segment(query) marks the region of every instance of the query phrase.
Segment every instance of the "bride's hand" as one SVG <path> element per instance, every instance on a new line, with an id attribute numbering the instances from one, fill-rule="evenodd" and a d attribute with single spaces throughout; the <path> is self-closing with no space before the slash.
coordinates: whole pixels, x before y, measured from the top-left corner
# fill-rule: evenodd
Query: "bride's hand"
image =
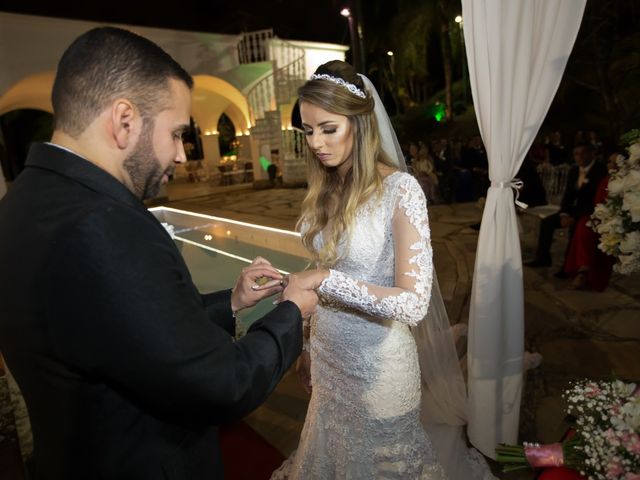
<path id="1" fill-rule="evenodd" d="M 312 391 L 311 375 L 310 370 L 311 365 L 310 354 L 308 351 L 303 351 L 297 361 L 296 367 L 296 371 L 303 386 L 305 390 L 309 395 Z"/>
<path id="2" fill-rule="evenodd" d="M 269 281 L 261 285 L 253 287 L 254 290 L 258 291 L 275 287 L 279 285 L 286 287 L 290 277 L 295 277 L 295 283 L 297 287 L 307 290 L 316 290 L 325 279 L 329 276 L 329 270 L 321 269 L 313 269 L 295 273 L 285 277 L 281 280 L 277 279 Z"/>

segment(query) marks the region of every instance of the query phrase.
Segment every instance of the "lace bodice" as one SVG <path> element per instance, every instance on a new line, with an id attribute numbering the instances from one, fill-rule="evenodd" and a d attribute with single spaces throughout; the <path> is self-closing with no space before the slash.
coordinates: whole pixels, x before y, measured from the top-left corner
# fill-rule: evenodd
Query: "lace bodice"
<path id="1" fill-rule="evenodd" d="M 317 291 L 327 304 L 337 303 L 386 320 L 394 320 L 413 326 L 425 317 L 429 303 L 433 268 L 430 235 L 425 197 L 417 181 L 409 175 L 397 172 L 384 179 L 384 190 L 381 197 L 373 197 L 361 208 L 350 242 L 340 245 L 347 250 Z"/>

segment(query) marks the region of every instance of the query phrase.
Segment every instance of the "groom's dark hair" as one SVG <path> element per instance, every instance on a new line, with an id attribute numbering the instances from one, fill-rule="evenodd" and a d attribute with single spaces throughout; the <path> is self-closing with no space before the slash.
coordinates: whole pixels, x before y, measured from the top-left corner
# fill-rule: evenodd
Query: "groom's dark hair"
<path id="1" fill-rule="evenodd" d="M 173 58 L 152 41 L 126 30 L 112 27 L 103 27 L 90 30 L 76 39 L 65 51 L 59 63 L 52 91 L 52 102 L 54 113 L 55 128 L 63 131 L 73 137 L 80 135 L 110 102 L 120 97 L 126 98 L 136 106 L 143 117 L 152 117 L 166 107 L 169 91 L 169 78 L 184 82 L 191 90 L 194 80 Z"/>

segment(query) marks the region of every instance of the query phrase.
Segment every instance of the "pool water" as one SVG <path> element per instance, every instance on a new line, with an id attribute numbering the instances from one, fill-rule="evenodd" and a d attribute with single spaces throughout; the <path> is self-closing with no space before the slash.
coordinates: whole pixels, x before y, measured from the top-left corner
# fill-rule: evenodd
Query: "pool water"
<path id="1" fill-rule="evenodd" d="M 183 256 L 192 276 L 194 282 L 200 292 L 205 293 L 226 289 L 233 287 L 242 270 L 248 263 L 193 245 L 176 240 L 176 243 Z M 274 308 L 273 301 L 276 296 L 262 301 L 252 308 L 246 309 L 239 312 L 238 318 L 241 325 L 246 329 L 255 321 Z M 309 262 L 305 259 L 298 258 L 296 263 L 291 259 L 287 259 L 286 264 L 279 262 L 279 258 L 266 252 L 258 252 L 259 255 L 269 260 L 276 268 L 290 272 L 303 270 Z M 244 249 L 241 245 L 240 250 Z"/>
<path id="2" fill-rule="evenodd" d="M 289 273 L 304 270 L 308 264 L 308 259 L 290 252 L 301 253 L 299 237 L 294 233 L 244 223 L 240 224 L 232 220 L 173 210 L 162 207 L 149 210 L 162 222 L 170 224 L 173 228 L 174 240 L 188 267 L 194 282 L 200 292 L 205 293 L 232 288 L 244 267 L 248 265 L 257 255 L 270 261 L 273 266 L 283 273 Z M 238 316 L 239 330 L 246 329 L 255 321 L 274 308 L 273 297 L 259 302 L 255 307 L 242 310 Z M 265 247 L 266 244 L 280 249 Z M 228 235 L 232 230 L 234 235 Z"/>

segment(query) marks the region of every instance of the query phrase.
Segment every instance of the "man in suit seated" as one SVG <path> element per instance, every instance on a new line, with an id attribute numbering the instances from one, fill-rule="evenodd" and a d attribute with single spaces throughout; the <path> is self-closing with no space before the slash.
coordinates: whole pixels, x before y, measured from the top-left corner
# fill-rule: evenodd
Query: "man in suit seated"
<path id="1" fill-rule="evenodd" d="M 312 315 L 318 299 L 314 291 L 301 289 L 294 274 L 286 281 L 265 259 L 258 258 L 244 270 L 233 289 L 203 295 L 197 291 L 182 257 L 166 230 L 145 207 L 143 200 L 154 197 L 177 163 L 186 162 L 181 136 L 190 125 L 192 78 L 162 48 L 128 31 L 109 27 L 93 29 L 76 39 L 60 59 L 52 92 L 55 128 L 51 142 L 32 146 L 24 169 L 0 204 L 0 306 L 0 347 L 28 405 L 34 440 L 34 479 L 84 479 L 222 479 L 222 470 L 216 425 L 241 418 L 264 401 L 302 351 L 302 318 Z M 234 342 L 235 312 L 280 292 L 279 306 L 253 324 L 245 336 Z M 255 290 L 257 280 L 266 278 L 272 283 L 264 290 Z"/>
<path id="2" fill-rule="evenodd" d="M 559 212 L 544 219 L 541 222 L 536 256 L 534 260 L 525 264 L 531 267 L 539 267 L 550 266 L 552 262 L 550 250 L 555 229 L 560 228 L 569 228 L 571 238 L 576 221 L 583 215 L 590 215 L 594 208 L 594 199 L 599 182 L 607 173 L 606 166 L 597 162 L 594 150 L 590 143 L 577 143 L 573 150 L 575 164 L 568 174 L 567 185 L 561 204 L 561 208 Z M 563 276 L 560 271 L 558 276 Z"/>

